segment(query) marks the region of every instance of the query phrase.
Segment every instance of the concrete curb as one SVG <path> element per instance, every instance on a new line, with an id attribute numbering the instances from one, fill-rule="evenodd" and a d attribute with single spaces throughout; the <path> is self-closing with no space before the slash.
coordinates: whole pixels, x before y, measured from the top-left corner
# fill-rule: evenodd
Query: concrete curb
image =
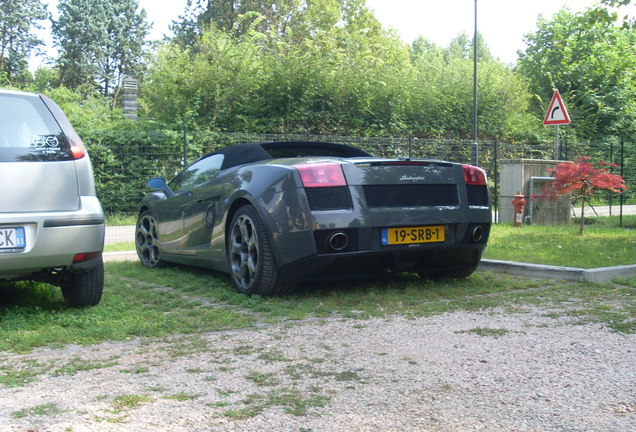
<path id="1" fill-rule="evenodd" d="M 501 272 L 535 278 L 541 278 L 557 280 L 563 280 L 579 282 L 588 282 L 599 283 L 608 282 L 614 279 L 627 279 L 636 277 L 636 265 L 632 265 L 608 267 L 589 269 L 555 266 L 505 261 L 482 259 L 479 269 L 486 271 Z"/>

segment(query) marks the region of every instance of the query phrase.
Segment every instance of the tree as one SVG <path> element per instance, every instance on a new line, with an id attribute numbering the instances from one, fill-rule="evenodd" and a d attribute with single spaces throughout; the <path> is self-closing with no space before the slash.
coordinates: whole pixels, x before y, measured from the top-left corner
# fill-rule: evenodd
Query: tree
<path id="1" fill-rule="evenodd" d="M 270 20 L 258 11 L 249 11 L 237 17 L 231 30 L 222 30 L 217 24 L 206 29 L 189 44 L 183 45 L 180 40 L 163 48 L 150 71 L 146 95 L 154 116 L 192 122 L 212 129 L 272 132 L 305 132 L 309 128 L 318 133 L 370 133 L 399 124 L 404 96 L 400 79 L 408 76 L 409 49 L 396 35 L 386 32 L 361 0 L 317 0 L 302 2 L 303 7 L 283 20 Z M 166 99 L 185 101 L 181 104 L 165 103 Z M 293 2 L 279 1 L 281 8 Z M 263 22 L 279 23 L 263 26 Z"/>
<path id="2" fill-rule="evenodd" d="M 586 11 L 575 14 L 566 9 L 561 10 L 550 20 L 539 18 L 537 31 L 526 36 L 527 50 L 520 54 L 517 71 L 531 83 L 531 91 L 536 95 L 534 109 L 538 118 L 542 117 L 555 88 L 559 89 L 566 102 L 573 122 L 564 132 L 570 135 L 569 140 L 601 140 L 609 136 L 635 129 L 636 121 L 636 82 L 633 77 L 636 66 L 636 28 L 628 28 L 617 25 L 617 15 L 601 8 L 591 8 Z"/>
<path id="3" fill-rule="evenodd" d="M 191 45 L 199 35 L 211 27 L 234 36 L 239 36 L 251 30 L 256 30 L 264 33 L 271 30 L 280 34 L 285 34 L 292 21 L 299 18 L 307 2 L 302 0 L 187 0 L 185 13 L 177 21 L 173 22 L 172 30 L 175 34 L 175 39 L 183 46 Z"/>
<path id="4" fill-rule="evenodd" d="M 183 48 L 178 44 L 172 43 L 162 46 L 152 62 L 145 85 L 144 97 L 152 110 L 152 117 L 162 119 L 169 124 L 199 126 L 215 130 L 239 131 L 253 126 L 254 110 L 261 104 L 255 92 L 262 84 L 263 74 L 258 42 L 259 35 L 237 39 L 219 31 L 211 31 L 204 33 L 191 48 Z"/>
<path id="5" fill-rule="evenodd" d="M 412 56 L 413 75 L 409 80 L 407 93 L 407 123 L 420 136 L 434 138 L 470 138 L 472 133 L 473 78 L 473 41 L 463 33 L 452 40 L 448 47 L 441 48 L 424 39 L 418 39 L 413 43 Z M 478 98 L 479 132 L 480 138 L 492 138 L 516 141 L 526 139 L 532 129 L 525 126 L 530 97 L 526 83 L 507 66 L 494 59 L 480 35 L 478 35 Z"/>
<path id="6" fill-rule="evenodd" d="M 381 28 L 380 24 L 366 6 L 366 0 L 187 0 L 186 12 L 177 21 L 173 22 L 172 29 L 175 34 L 175 40 L 183 47 L 192 45 L 197 37 L 211 28 L 238 37 L 254 30 L 268 35 L 273 39 L 298 42 L 315 35 L 317 31 L 335 30 L 336 26 L 344 23 L 351 24 L 355 21 L 367 23 L 371 20 L 375 21 L 374 27 Z"/>
<path id="7" fill-rule="evenodd" d="M 39 0 L 1 0 L 0 5 L 0 78 L 4 77 L 8 82 L 19 81 L 26 71 L 29 56 L 42 42 L 31 32 L 35 28 L 42 28 L 38 22 L 48 17 L 46 6 Z"/>
<path id="8" fill-rule="evenodd" d="M 628 189 L 623 178 L 620 176 L 609 172 L 606 167 L 615 166 L 619 166 L 601 161 L 595 163 L 591 162 L 591 157 L 587 156 L 582 156 L 574 162 L 570 161 L 563 163 L 557 164 L 556 168 L 552 169 L 554 173 L 554 180 L 541 194 L 531 197 L 533 198 L 553 200 L 559 195 L 566 195 L 571 194 L 573 203 L 580 202 L 581 206 L 581 218 L 579 230 L 579 234 L 582 234 L 584 230 L 584 211 L 586 204 L 589 204 L 591 198 L 597 191 L 602 190 L 618 193 Z"/>
<path id="9" fill-rule="evenodd" d="M 412 135 L 425 138 L 466 138 L 470 136 L 472 101 L 472 40 L 464 35 L 458 36 L 448 48 L 441 48 L 423 39 L 416 40 L 411 49 L 394 31 L 384 29 L 363 0 L 247 0 L 226 2 L 208 0 L 204 2 L 216 12 L 225 11 L 206 28 L 192 20 L 196 35 L 190 42 L 178 38 L 163 46 L 150 68 L 143 96 L 152 117 L 215 130 L 279 133 L 307 133 L 350 135 Z M 530 98 L 526 83 L 507 66 L 495 60 L 483 39 L 479 45 L 479 93 L 480 137 L 519 140 L 534 131 L 526 114 Z M 271 5 L 278 15 L 266 10 L 262 5 Z"/>
<path id="10" fill-rule="evenodd" d="M 469 36 L 465 33 L 461 33 L 452 40 L 447 48 L 444 50 L 448 58 L 460 58 L 469 59 L 472 61 L 474 54 L 474 44 L 473 37 Z M 481 33 L 478 33 L 477 38 L 478 45 L 477 43 L 478 50 L 477 57 L 479 62 L 492 62 L 494 58 Z"/>
<path id="11" fill-rule="evenodd" d="M 601 0 L 601 4 L 603 4 L 609 7 L 614 8 L 624 7 L 631 4 L 631 0 Z M 636 20 L 633 15 L 626 14 L 623 18 L 623 26 L 627 28 L 636 26 Z"/>
<path id="12" fill-rule="evenodd" d="M 145 10 L 138 11 L 138 0 L 60 0 L 58 7 L 61 16 L 53 25 L 53 32 L 56 44 L 61 49 L 57 63 L 62 84 L 72 89 L 77 89 L 88 84 L 88 88 L 98 86 L 105 97 L 118 87 L 124 76 L 138 76 L 143 66 L 145 58 L 145 38 L 149 30 Z"/>

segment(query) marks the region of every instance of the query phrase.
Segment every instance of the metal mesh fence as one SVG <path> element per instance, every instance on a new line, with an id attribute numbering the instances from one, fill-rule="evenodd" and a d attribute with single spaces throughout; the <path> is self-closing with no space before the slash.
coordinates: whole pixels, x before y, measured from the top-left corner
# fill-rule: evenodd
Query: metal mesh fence
<path id="1" fill-rule="evenodd" d="M 106 213 L 133 213 L 147 190 L 145 183 L 150 177 L 161 176 L 170 179 L 186 165 L 201 156 L 222 147 L 250 142 L 285 141 L 315 141 L 348 144 L 365 150 L 377 156 L 431 158 L 470 164 L 477 155 L 477 164 L 488 173 L 493 204 L 496 210 L 499 185 L 499 162 L 503 159 L 553 159 L 553 143 L 533 144 L 513 144 L 496 141 L 478 141 L 476 148 L 473 140 L 421 139 L 410 137 L 360 137 L 301 134 L 263 134 L 155 131 L 146 132 L 120 132 L 111 136 L 93 134 L 84 138 L 92 158 L 99 195 Z M 599 200 L 598 205 L 636 204 L 636 143 L 632 140 L 615 139 L 601 143 L 561 143 L 561 160 L 573 160 L 582 155 L 590 156 L 595 160 L 602 160 L 618 164 L 619 168 L 612 168 L 612 172 L 622 175 L 630 189 L 621 195 L 605 193 Z"/>

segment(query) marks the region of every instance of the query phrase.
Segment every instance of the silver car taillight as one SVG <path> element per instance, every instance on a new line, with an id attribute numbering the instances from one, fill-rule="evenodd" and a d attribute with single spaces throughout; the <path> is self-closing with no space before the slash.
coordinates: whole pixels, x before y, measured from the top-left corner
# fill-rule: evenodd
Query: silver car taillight
<path id="1" fill-rule="evenodd" d="M 69 139 L 70 144 L 70 148 L 73 156 L 73 159 L 76 160 L 80 159 L 84 157 L 86 153 L 86 151 L 85 147 L 80 139 L 75 140 L 71 140 Z"/>

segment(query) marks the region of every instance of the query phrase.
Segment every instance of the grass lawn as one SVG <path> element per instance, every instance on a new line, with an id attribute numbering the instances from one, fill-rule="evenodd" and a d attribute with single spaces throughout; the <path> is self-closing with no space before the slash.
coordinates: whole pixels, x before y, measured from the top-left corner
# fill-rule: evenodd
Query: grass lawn
<path id="1" fill-rule="evenodd" d="M 104 247 L 104 252 L 118 252 L 135 251 L 135 243 L 133 242 L 121 242 L 117 243 L 107 244 Z"/>
<path id="2" fill-rule="evenodd" d="M 556 316 L 573 315 L 580 322 L 603 322 L 616 331 L 632 333 L 636 330 L 636 279 L 609 284 L 583 284 L 537 280 L 479 271 L 465 280 L 428 281 L 413 275 L 388 275 L 380 280 L 302 285 L 294 295 L 276 298 L 248 297 L 236 293 L 226 274 L 184 267 L 148 269 L 135 262 L 116 262 L 106 264 L 106 284 L 102 301 L 97 307 L 73 309 L 65 306 L 59 289 L 43 283 L 0 283 L 0 359 L 2 352 L 28 352 L 39 347 L 59 347 L 72 344 L 87 345 L 108 341 L 165 337 L 239 328 L 317 318 L 336 318 L 363 319 L 397 315 L 411 317 L 427 316 L 460 310 L 486 310 L 502 306 L 510 313 L 523 312 L 523 307 L 539 305 Z M 0 366 L 0 385 L 4 379 Z"/>
<path id="3" fill-rule="evenodd" d="M 595 223 L 586 226 L 583 235 L 578 235 L 578 226 L 574 224 L 566 226 L 535 226 L 529 225 L 517 227 L 507 224 L 499 224 L 493 225 L 488 245 L 484 253 L 484 258 L 520 262 L 583 268 L 592 268 L 636 264 L 636 216 L 624 217 L 625 227 L 619 227 L 614 218 L 594 218 Z"/>
<path id="4" fill-rule="evenodd" d="M 122 214 L 119 213 L 115 214 L 105 214 L 106 226 L 117 226 L 136 225 L 137 219 L 137 215 L 132 213 L 130 214 Z"/>
<path id="5" fill-rule="evenodd" d="M 540 306 L 554 316 L 572 315 L 581 323 L 603 322 L 615 331 L 631 333 L 636 332 L 636 279 L 603 284 L 584 284 L 530 279 L 502 274 L 479 272 L 464 280 L 429 281 L 410 274 L 391 274 L 379 280 L 313 284 L 303 284 L 294 295 L 277 298 L 247 297 L 237 293 L 226 275 L 216 272 L 185 267 L 148 269 L 135 262 L 115 262 L 106 264 L 106 283 L 102 302 L 96 307 L 75 309 L 66 307 L 59 288 L 36 282 L 0 283 L 0 360 L 3 352 L 28 352 L 39 347 L 59 347 L 72 344 L 85 345 L 141 338 L 158 338 L 287 322 L 315 318 L 339 318 L 362 319 L 397 315 L 411 317 L 427 316 L 460 310 L 488 310 L 492 308 L 504 308 L 510 313 L 522 312 L 525 306 Z M 587 227 L 583 237 L 576 233 L 577 227 L 494 226 L 486 253 L 488 258 L 581 267 L 596 267 L 635 263 L 636 231 L 599 224 Z M 0 366 L 0 384 L 17 379 L 13 369 L 5 371 Z"/>

